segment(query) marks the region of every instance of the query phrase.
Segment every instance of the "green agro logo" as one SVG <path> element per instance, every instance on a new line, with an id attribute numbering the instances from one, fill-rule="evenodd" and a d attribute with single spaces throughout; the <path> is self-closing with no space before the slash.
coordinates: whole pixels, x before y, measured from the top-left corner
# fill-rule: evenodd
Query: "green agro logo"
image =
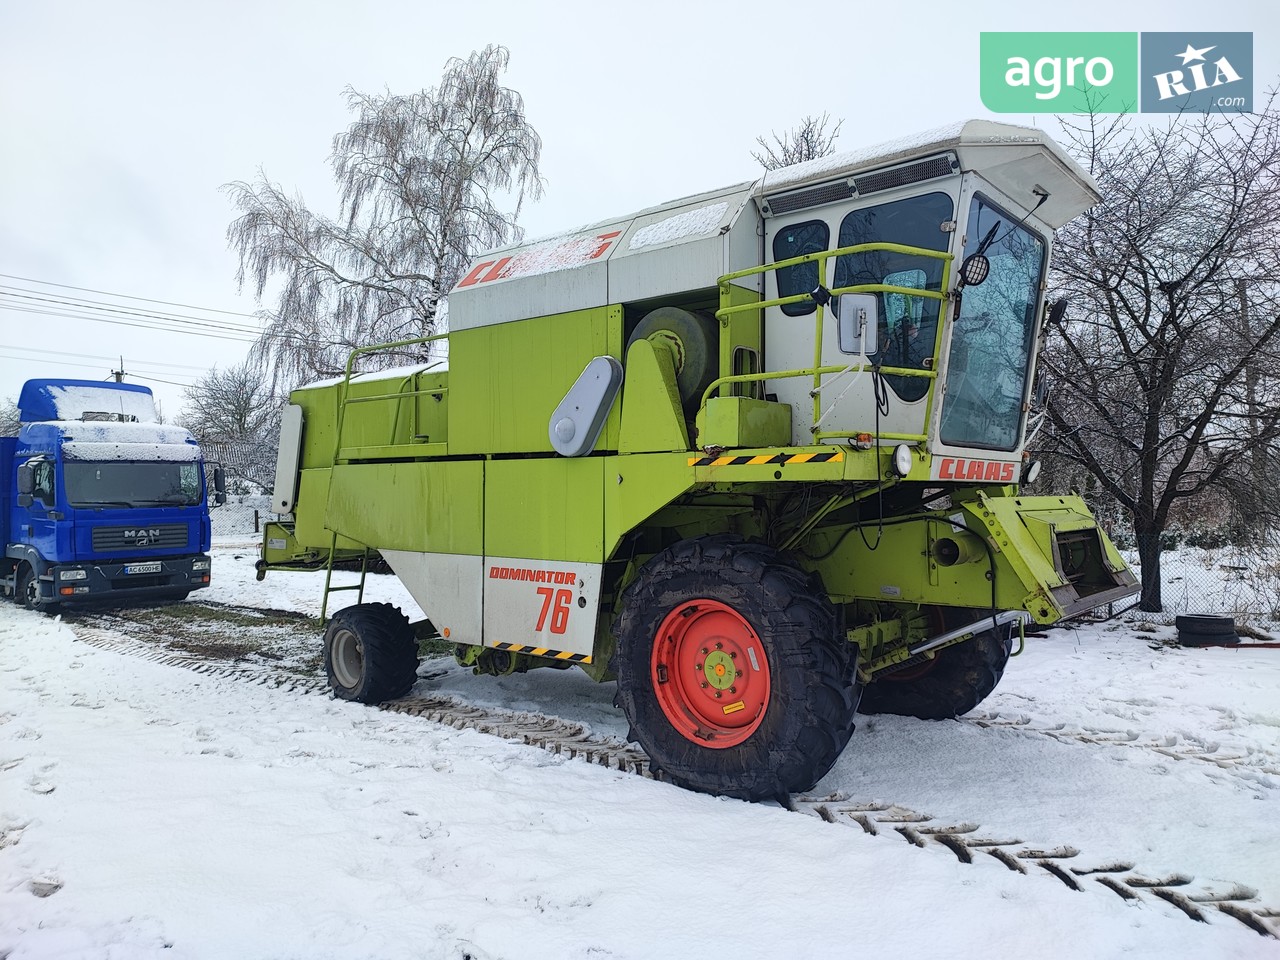
<path id="1" fill-rule="evenodd" d="M 982 33 L 980 39 L 980 94 L 985 107 L 997 113 L 1121 113 L 1137 111 L 1140 100 L 1142 112 L 1249 112 L 1252 108 L 1252 33 Z"/>
<path id="2" fill-rule="evenodd" d="M 1064 113 L 1087 112 L 1092 104 L 1094 112 L 1117 113 L 1135 110 L 1139 78 L 1137 34 L 1119 33 L 981 33 L 980 97 L 987 108 L 998 113 Z"/>

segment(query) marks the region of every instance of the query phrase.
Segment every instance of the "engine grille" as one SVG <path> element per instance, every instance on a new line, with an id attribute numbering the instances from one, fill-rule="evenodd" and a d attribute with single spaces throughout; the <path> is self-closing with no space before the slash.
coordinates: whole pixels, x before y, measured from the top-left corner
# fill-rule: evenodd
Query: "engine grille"
<path id="1" fill-rule="evenodd" d="M 131 548 L 184 547 L 189 543 L 189 527 L 185 524 L 159 524 L 122 527 L 105 527 L 95 528 L 92 533 L 92 546 L 95 551 L 112 551 Z"/>

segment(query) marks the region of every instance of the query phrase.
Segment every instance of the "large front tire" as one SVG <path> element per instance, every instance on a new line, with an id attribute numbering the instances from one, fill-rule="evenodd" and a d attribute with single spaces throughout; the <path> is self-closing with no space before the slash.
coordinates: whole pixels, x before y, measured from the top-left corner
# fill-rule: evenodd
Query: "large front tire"
<path id="1" fill-rule="evenodd" d="M 1011 652 L 1008 628 L 986 630 L 956 645 L 944 648 L 922 666 L 888 674 L 866 685 L 858 710 L 865 714 L 893 714 L 929 720 L 953 719 L 971 711 L 994 691 L 1001 678 Z M 943 612 L 935 607 L 937 628 L 956 627 L 981 617 L 981 611 L 961 610 Z"/>
<path id="2" fill-rule="evenodd" d="M 771 548 L 726 536 L 683 541 L 652 558 L 625 592 L 614 627 L 617 650 L 618 699 L 636 739 L 666 778 L 688 789 L 751 800 L 780 799 L 813 786 L 833 766 L 852 734 L 857 695 L 848 646 L 838 639 L 834 608 L 808 577 Z"/>
<path id="3" fill-rule="evenodd" d="M 418 662 L 417 642 L 408 620 L 399 609 L 388 603 L 360 604 L 341 610 L 330 619 L 324 638 L 324 663 L 329 686 L 337 698 L 369 704 L 377 704 L 403 696 L 411 689 L 415 681 Z"/>

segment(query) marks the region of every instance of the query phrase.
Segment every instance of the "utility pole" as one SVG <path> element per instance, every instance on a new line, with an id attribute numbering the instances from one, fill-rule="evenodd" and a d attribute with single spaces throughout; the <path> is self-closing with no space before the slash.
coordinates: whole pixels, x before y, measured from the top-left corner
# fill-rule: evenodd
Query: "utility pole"
<path id="1" fill-rule="evenodd" d="M 125 375 L 123 360 L 122 355 L 120 358 L 120 368 L 116 370 L 112 370 L 111 373 L 116 383 L 122 383 Z"/>

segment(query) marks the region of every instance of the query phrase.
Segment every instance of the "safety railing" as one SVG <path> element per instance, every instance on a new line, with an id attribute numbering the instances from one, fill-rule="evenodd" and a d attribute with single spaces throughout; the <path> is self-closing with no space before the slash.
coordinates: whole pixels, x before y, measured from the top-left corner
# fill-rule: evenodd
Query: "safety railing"
<path id="1" fill-rule="evenodd" d="M 368 354 L 419 345 L 448 339 L 448 332 L 424 337 L 354 348 L 349 355 L 344 369 L 343 388 L 340 396 L 335 433 L 335 445 L 333 459 L 335 463 L 342 448 L 342 434 L 347 404 L 352 403 L 383 401 L 401 401 L 422 396 L 442 396 L 448 393 L 447 387 L 379 394 L 360 397 L 350 397 L 350 389 L 354 365 L 358 357 Z M 410 423 L 409 436 L 416 435 L 416 403 L 410 407 L 410 416 L 415 419 Z M 400 409 L 398 406 L 391 430 L 393 439 L 399 422 Z M 402 382 L 407 383 L 410 378 L 408 374 Z"/>
<path id="2" fill-rule="evenodd" d="M 941 301 L 947 300 L 951 265 L 954 258 L 951 253 L 894 243 L 877 242 L 856 245 L 791 258 L 733 272 L 719 278 L 720 307 L 715 314 L 723 330 L 733 315 L 799 303 L 815 303 L 813 367 L 789 370 L 768 370 L 745 374 L 727 375 L 714 380 L 705 390 L 700 402 L 700 409 L 725 386 L 740 383 L 812 377 L 813 425 L 811 429 L 815 442 L 831 439 L 845 439 L 874 433 L 879 439 L 900 442 L 924 442 L 925 434 L 886 433 L 864 428 L 823 431 L 819 429 L 822 419 L 822 393 L 824 385 L 822 377 L 845 375 L 870 370 L 879 374 L 936 380 L 938 360 L 942 342 L 942 324 L 945 311 L 939 306 L 938 334 L 935 338 L 930 368 L 922 369 L 853 362 L 845 365 L 824 365 L 822 356 L 827 299 L 805 293 L 747 303 L 731 304 L 731 281 L 815 262 L 818 266 L 818 287 L 834 298 L 847 293 L 892 293 Z M 930 290 L 886 284 L 860 284 L 834 288 L 828 287 L 829 263 L 840 256 L 881 251 L 931 258 L 943 262 L 939 290 Z M 927 391 L 924 423 L 928 423 L 934 400 L 934 389 Z"/>

